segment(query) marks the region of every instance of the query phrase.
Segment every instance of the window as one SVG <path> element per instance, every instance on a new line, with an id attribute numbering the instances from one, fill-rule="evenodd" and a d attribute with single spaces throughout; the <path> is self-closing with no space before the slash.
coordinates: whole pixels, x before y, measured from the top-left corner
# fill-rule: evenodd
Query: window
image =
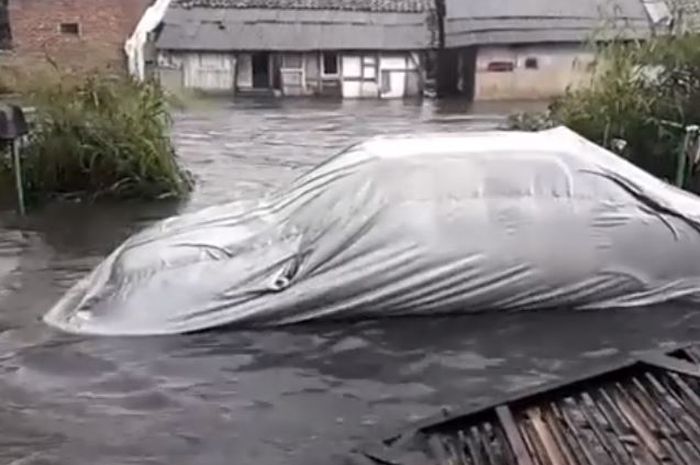
<path id="1" fill-rule="evenodd" d="M 338 75 L 338 57 L 337 53 L 327 52 L 323 52 L 322 69 L 322 74 L 327 75 Z"/>
<path id="2" fill-rule="evenodd" d="M 298 53 L 287 53 L 282 56 L 282 63 L 283 61 L 282 67 L 288 69 L 301 69 L 303 64 L 303 59 L 302 54 Z"/>
<path id="3" fill-rule="evenodd" d="M 494 62 L 490 62 L 487 67 L 487 71 L 492 72 L 511 72 L 514 70 L 514 66 L 513 62 L 507 61 L 509 62 L 503 61 L 498 61 Z"/>
<path id="4" fill-rule="evenodd" d="M 528 57 L 525 61 L 525 68 L 527 69 L 531 69 L 533 70 L 538 69 L 538 62 L 537 58 L 533 57 Z"/>
<path id="5" fill-rule="evenodd" d="M 61 34 L 70 35 L 79 35 L 80 31 L 79 24 L 77 23 L 61 23 L 60 26 L 60 32 Z"/>

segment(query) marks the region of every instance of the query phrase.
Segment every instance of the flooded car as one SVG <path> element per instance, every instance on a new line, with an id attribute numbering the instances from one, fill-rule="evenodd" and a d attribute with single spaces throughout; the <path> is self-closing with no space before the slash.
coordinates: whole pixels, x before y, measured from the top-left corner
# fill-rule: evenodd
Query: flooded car
<path id="1" fill-rule="evenodd" d="M 326 319 L 348 319 L 555 308 L 598 309 L 648 305 L 679 300 L 694 302 L 700 299 L 700 199 L 658 179 L 563 127 L 534 133 L 495 131 L 377 137 L 346 149 L 279 190 L 252 203 L 236 202 L 166 219 L 129 238 L 63 296 L 43 318 L 46 323 L 70 332 L 101 335 L 145 335 L 183 333 L 228 325 L 271 326 Z"/>

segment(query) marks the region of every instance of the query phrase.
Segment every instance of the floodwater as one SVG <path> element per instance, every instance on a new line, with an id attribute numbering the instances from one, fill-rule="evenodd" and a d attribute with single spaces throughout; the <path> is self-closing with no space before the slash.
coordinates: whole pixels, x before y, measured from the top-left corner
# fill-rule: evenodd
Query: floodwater
<path id="1" fill-rule="evenodd" d="M 223 331 L 184 336 L 127 339 L 66 336 L 44 326 L 38 317 L 75 281 L 131 232 L 174 212 L 257 195 L 292 178 L 344 146 L 372 134 L 465 129 L 493 125 L 490 115 L 512 110 L 512 106 L 470 108 L 457 104 L 442 106 L 405 102 L 362 102 L 252 101 L 235 104 L 207 102 L 176 115 L 174 135 L 183 160 L 199 180 L 197 190 L 186 205 L 49 206 L 20 221 L 10 212 L 0 213 L 0 464 L 120 465 L 124 464 L 201 465 L 313 465 L 341 463 L 352 448 L 390 434 L 442 409 L 475 404 L 515 390 L 561 379 L 634 352 L 696 340 L 700 334 L 700 313 L 691 308 L 672 307 L 606 312 L 549 312 L 338 324 L 320 324 L 265 331 Z"/>

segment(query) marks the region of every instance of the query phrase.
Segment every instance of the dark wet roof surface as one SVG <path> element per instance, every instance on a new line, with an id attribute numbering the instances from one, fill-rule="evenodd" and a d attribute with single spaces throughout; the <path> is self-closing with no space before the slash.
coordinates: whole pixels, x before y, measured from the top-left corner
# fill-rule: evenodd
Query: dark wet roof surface
<path id="1" fill-rule="evenodd" d="M 183 8 L 252 9 L 282 9 L 305 10 L 329 10 L 352 11 L 383 12 L 420 12 L 430 10 L 432 6 L 432 0 L 176 0 L 175 6 Z"/>

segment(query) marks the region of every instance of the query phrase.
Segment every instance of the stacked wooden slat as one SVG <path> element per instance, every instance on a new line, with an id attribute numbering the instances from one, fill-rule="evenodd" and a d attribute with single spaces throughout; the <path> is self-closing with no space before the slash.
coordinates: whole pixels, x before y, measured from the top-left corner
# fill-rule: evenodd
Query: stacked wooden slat
<path id="1" fill-rule="evenodd" d="M 649 369 L 639 371 L 628 376 L 570 390 L 562 395 L 502 408 L 512 409 L 514 431 L 508 432 L 509 426 L 502 416 L 495 415 L 489 420 L 464 425 L 455 431 L 435 433 L 428 437 L 429 453 L 439 465 L 700 465 L 700 382 L 698 378 L 670 371 Z M 693 363 L 700 363 L 700 352 L 689 351 L 688 356 Z M 524 451 L 518 451 L 518 441 L 524 443 Z"/>

